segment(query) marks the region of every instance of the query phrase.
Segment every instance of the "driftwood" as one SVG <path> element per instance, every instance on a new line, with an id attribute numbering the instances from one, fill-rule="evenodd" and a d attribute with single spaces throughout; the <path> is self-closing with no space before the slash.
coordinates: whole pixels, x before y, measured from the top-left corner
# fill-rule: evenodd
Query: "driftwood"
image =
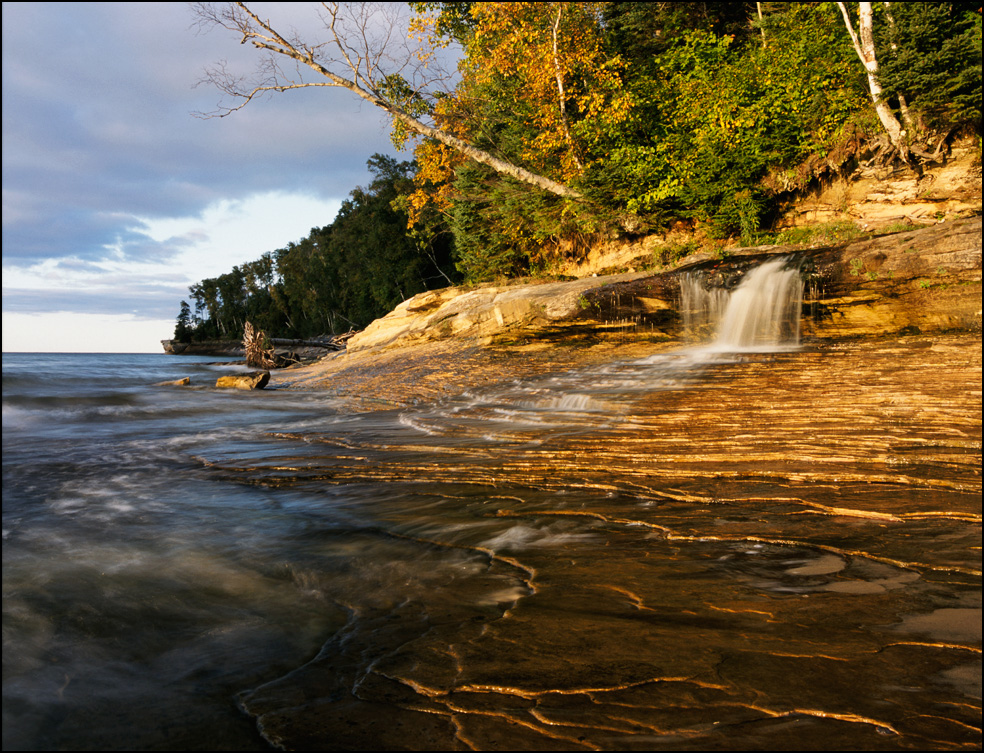
<path id="1" fill-rule="evenodd" d="M 247 321 L 244 328 L 243 346 L 247 365 L 256 368 L 270 369 L 276 367 L 276 357 L 273 347 L 264 347 L 268 340 L 264 332 L 255 329 L 251 323 Z"/>
<path id="2" fill-rule="evenodd" d="M 322 348 L 328 350 L 341 350 L 345 349 L 348 339 L 358 333 L 353 329 L 340 335 L 316 339 L 298 339 L 270 338 L 269 342 L 276 348 L 303 347 L 313 347 Z"/>
<path id="3" fill-rule="evenodd" d="M 345 350 L 347 343 L 347 341 L 357 333 L 357 331 L 351 328 L 348 332 L 331 337 L 328 341 L 330 347 L 336 350 Z"/>
<path id="4" fill-rule="evenodd" d="M 247 365 L 260 369 L 282 368 L 299 362 L 303 359 L 287 348 L 317 348 L 329 351 L 340 351 L 345 349 L 348 340 L 357 333 L 354 329 L 342 334 L 326 338 L 312 339 L 300 339 L 268 338 L 264 332 L 255 328 L 250 322 L 245 322 L 243 344 Z"/>

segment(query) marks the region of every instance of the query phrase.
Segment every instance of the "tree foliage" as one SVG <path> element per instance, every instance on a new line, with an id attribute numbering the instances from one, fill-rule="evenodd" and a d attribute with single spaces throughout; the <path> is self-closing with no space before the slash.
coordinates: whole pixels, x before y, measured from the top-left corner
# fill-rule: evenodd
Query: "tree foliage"
<path id="1" fill-rule="evenodd" d="M 649 129 L 649 139 L 635 138 L 615 152 L 620 169 L 633 177 L 624 194 L 628 209 L 639 212 L 667 211 L 707 222 L 715 232 L 729 233 L 758 223 L 757 215 L 767 212 L 770 197 L 761 182 L 770 171 L 789 170 L 812 153 L 824 153 L 835 144 L 845 123 L 865 105 L 861 82 L 835 14 L 820 5 L 794 4 L 765 18 L 766 46 L 753 36 L 742 46 L 733 37 L 702 30 L 684 31 L 665 44 L 655 59 L 654 72 L 639 83 L 646 93 L 639 114 L 647 122 L 660 122 L 660 130 Z M 821 55 L 826 60 L 823 66 L 812 64 Z"/>
<path id="2" fill-rule="evenodd" d="M 898 101 L 901 96 L 925 120 L 921 126 L 946 130 L 953 127 L 970 126 L 979 132 L 981 127 L 982 79 L 981 15 L 979 3 L 897 3 L 889 4 L 893 24 L 881 23 L 878 36 L 881 48 L 889 51 L 881 66 L 881 79 L 885 95 Z"/>
<path id="3" fill-rule="evenodd" d="M 415 164 L 374 156 L 370 186 L 354 190 L 333 222 L 303 239 L 191 288 L 195 310 L 185 327 L 198 336 L 237 336 L 247 319 L 268 332 L 305 336 L 361 326 L 414 293 L 459 279 L 475 282 L 544 270 L 560 255 L 617 232 L 648 232 L 684 218 L 715 236 L 737 235 L 750 242 L 771 220 L 785 192 L 804 188 L 813 175 L 809 166 L 828 159 L 835 170 L 862 133 L 877 136 L 889 119 L 906 123 L 898 134 L 904 158 L 915 139 L 981 127 L 981 16 L 979 4 L 961 3 L 415 2 L 406 41 L 393 56 L 396 26 L 375 21 L 394 4 L 322 4 L 323 42 L 282 35 L 243 4 L 198 5 L 199 19 L 235 31 L 268 55 L 266 77 L 247 84 L 218 67 L 208 78 L 243 105 L 262 93 L 315 85 L 342 85 L 393 115 L 395 143 L 415 142 Z M 460 61 L 454 77 L 428 68 L 440 47 L 460 47 Z M 282 55 L 322 77 L 316 82 L 291 78 L 271 60 Z M 865 38 L 854 40 L 843 19 L 865 18 Z"/>
<path id="4" fill-rule="evenodd" d="M 481 147 L 573 185 L 589 202 L 565 202 L 528 193 L 526 201 L 510 200 L 510 181 L 473 166 L 430 141 L 418 146 L 417 190 L 410 202 L 417 209 L 430 201 L 452 219 L 463 271 L 472 279 L 486 279 L 507 269 L 527 270 L 571 245 L 571 237 L 586 237 L 607 225 L 657 228 L 673 218 L 695 218 L 715 234 L 749 233 L 767 220 L 778 199 L 767 176 L 791 172 L 812 154 L 824 154 L 836 145 L 847 125 L 868 107 L 863 76 L 837 10 L 829 4 L 767 3 L 635 3 L 427 3 L 435 30 L 446 18 L 464 52 L 457 91 L 437 104 L 436 117 Z M 466 4 L 471 24 L 459 22 Z"/>
<path id="5" fill-rule="evenodd" d="M 407 214 L 401 207 L 400 196 L 410 192 L 414 164 L 375 154 L 368 163 L 373 179 L 367 187 L 354 189 L 331 224 L 313 229 L 305 238 L 233 268 L 231 272 L 193 284 L 189 290 L 196 307 L 184 330 L 196 339 L 241 339 L 247 321 L 273 337 L 307 338 L 360 329 L 407 298 L 428 289 L 445 285 L 455 276 L 449 236 L 407 231 Z"/>

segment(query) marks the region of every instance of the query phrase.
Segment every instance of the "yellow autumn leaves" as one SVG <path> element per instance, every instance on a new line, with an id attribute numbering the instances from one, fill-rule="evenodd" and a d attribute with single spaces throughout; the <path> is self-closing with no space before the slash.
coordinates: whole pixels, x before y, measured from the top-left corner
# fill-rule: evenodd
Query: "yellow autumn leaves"
<path id="1" fill-rule="evenodd" d="M 460 79 L 453 94 L 439 99 L 433 113 L 438 126 L 472 143 L 503 153 L 506 158 L 563 183 L 575 182 L 589 164 L 602 157 L 596 150 L 603 137 L 627 117 L 633 103 L 622 82 L 623 62 L 605 51 L 601 25 L 601 3 L 577 3 L 488 2 L 471 4 L 472 29 L 459 66 Z M 416 193 L 410 198 L 412 223 L 429 200 L 442 210 L 449 206 L 454 168 L 465 158 L 434 142 L 421 142 L 415 153 L 419 168 Z M 419 16 L 413 28 L 420 38 L 434 39 L 425 28 L 435 23 L 435 17 Z M 510 135 L 504 136 L 502 122 L 508 116 Z"/>

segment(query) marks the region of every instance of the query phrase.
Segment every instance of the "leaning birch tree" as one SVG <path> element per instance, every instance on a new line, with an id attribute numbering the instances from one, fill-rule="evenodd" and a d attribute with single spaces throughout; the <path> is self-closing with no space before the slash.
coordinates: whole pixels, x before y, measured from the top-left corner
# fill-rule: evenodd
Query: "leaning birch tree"
<path id="1" fill-rule="evenodd" d="M 881 85 L 878 78 L 879 70 L 873 32 L 873 10 L 871 2 L 860 2 L 858 10 L 859 14 L 858 32 L 855 31 L 850 15 L 845 3 L 839 1 L 837 4 L 840 9 L 855 50 L 866 70 L 870 94 L 876 113 L 892 144 L 904 158 L 907 152 L 905 142 L 906 132 L 885 99 Z"/>
<path id="2" fill-rule="evenodd" d="M 320 3 L 318 12 L 324 35 L 321 41 L 302 40 L 295 32 L 282 33 L 243 2 L 191 4 L 200 29 L 222 28 L 239 35 L 241 44 L 250 44 L 262 53 L 255 77 L 245 79 L 228 70 L 224 63 L 207 69 L 204 80 L 220 89 L 232 102 L 202 117 L 224 117 L 241 109 L 263 94 L 318 87 L 341 87 L 391 115 L 396 133 L 414 132 L 437 141 L 502 174 L 557 195 L 576 199 L 582 195 L 568 186 L 499 158 L 427 121 L 436 93 L 428 88 L 447 77 L 434 63 L 431 52 L 413 44 L 399 21 L 397 3 Z M 305 77 L 305 70 L 316 73 L 314 80 Z"/>

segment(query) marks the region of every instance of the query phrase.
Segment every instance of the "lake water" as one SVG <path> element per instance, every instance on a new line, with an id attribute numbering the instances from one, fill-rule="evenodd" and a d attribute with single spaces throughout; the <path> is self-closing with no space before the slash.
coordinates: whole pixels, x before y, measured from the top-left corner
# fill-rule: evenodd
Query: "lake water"
<path id="1" fill-rule="evenodd" d="M 326 391 L 220 391 L 211 387 L 217 376 L 241 368 L 208 358 L 155 355 L 3 354 L 3 743 L 5 749 L 265 749 L 269 746 L 328 749 L 954 749 L 979 747 L 981 739 L 981 338 L 963 337 L 842 343 L 769 354 L 684 352 L 500 384 L 433 403 L 374 410 Z M 153 386 L 188 375 L 191 387 Z"/>

